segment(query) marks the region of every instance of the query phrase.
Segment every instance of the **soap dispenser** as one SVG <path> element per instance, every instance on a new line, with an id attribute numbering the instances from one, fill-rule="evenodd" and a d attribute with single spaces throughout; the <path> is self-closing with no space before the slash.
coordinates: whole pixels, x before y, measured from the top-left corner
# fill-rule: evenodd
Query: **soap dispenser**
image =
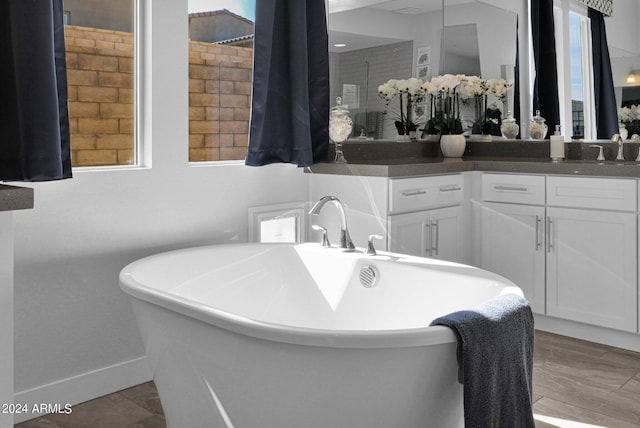
<path id="1" fill-rule="evenodd" d="M 550 137 L 550 156 L 552 160 L 556 162 L 564 159 L 565 155 L 565 145 L 564 138 L 561 134 L 560 125 L 556 125 L 556 127 L 554 135 Z"/>

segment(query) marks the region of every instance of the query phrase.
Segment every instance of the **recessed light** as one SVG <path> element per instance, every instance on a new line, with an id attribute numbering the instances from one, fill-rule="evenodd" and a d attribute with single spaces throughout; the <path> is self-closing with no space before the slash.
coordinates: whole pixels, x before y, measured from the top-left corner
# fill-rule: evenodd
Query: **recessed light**
<path id="1" fill-rule="evenodd" d="M 336 47 L 346 47 L 346 44 L 344 43 L 337 43 L 332 46 Z"/>

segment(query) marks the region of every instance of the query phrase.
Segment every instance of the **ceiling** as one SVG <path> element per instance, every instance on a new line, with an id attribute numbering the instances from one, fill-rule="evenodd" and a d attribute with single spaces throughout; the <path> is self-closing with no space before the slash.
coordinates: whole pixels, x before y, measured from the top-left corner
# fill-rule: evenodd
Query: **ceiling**
<path id="1" fill-rule="evenodd" d="M 443 0 L 329 0 L 328 2 L 329 18 L 329 51 L 338 53 L 351 51 L 400 42 L 404 40 L 399 39 L 365 36 L 353 33 L 341 32 L 331 30 L 331 14 L 359 9 L 363 9 L 367 8 L 390 12 L 394 13 L 416 15 L 442 10 Z M 468 3 L 473 3 L 479 0 L 446 0 L 446 5 L 450 6 Z M 339 47 L 333 46 L 337 43 L 345 43 L 346 47 Z"/>

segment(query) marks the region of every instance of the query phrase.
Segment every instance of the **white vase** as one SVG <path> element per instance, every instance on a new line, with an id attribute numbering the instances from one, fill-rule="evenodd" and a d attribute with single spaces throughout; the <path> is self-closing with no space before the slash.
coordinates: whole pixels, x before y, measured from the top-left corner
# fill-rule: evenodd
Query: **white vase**
<path id="1" fill-rule="evenodd" d="M 440 146 L 444 157 L 461 157 L 464 153 L 466 147 L 466 143 L 465 136 L 461 134 L 456 134 L 454 135 L 442 135 L 440 141 Z"/>

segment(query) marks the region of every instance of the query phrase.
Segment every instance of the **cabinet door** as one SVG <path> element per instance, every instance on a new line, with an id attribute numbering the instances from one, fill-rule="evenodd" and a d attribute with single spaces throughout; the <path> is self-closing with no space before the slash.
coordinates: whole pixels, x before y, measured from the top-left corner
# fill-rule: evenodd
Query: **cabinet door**
<path id="1" fill-rule="evenodd" d="M 455 207 L 442 208 L 429 211 L 429 215 L 431 230 L 431 257 L 443 260 L 458 262 L 462 262 L 462 232 L 461 228 L 462 206 L 453 206 Z"/>
<path id="2" fill-rule="evenodd" d="M 462 206 L 451 207 L 398 215 L 389 216 L 389 251 L 418 256 L 431 257 L 451 261 L 460 261 L 462 232 L 461 228 Z"/>
<path id="3" fill-rule="evenodd" d="M 481 263 L 482 268 L 502 275 L 513 282 L 522 289 L 534 312 L 545 314 L 545 247 L 544 243 L 545 231 L 545 207 L 494 203 L 485 203 L 482 207 L 482 230 Z"/>
<path id="4" fill-rule="evenodd" d="M 637 253 L 636 244 L 637 230 L 636 215 L 631 213 L 609 212 L 562 208 L 547 208 L 547 313 L 550 315 L 611 328 L 635 332 L 637 325 Z"/>
<path id="5" fill-rule="evenodd" d="M 431 255 L 431 222 L 425 210 L 420 212 L 390 216 L 388 228 L 388 250 L 392 252 L 424 257 Z"/>

